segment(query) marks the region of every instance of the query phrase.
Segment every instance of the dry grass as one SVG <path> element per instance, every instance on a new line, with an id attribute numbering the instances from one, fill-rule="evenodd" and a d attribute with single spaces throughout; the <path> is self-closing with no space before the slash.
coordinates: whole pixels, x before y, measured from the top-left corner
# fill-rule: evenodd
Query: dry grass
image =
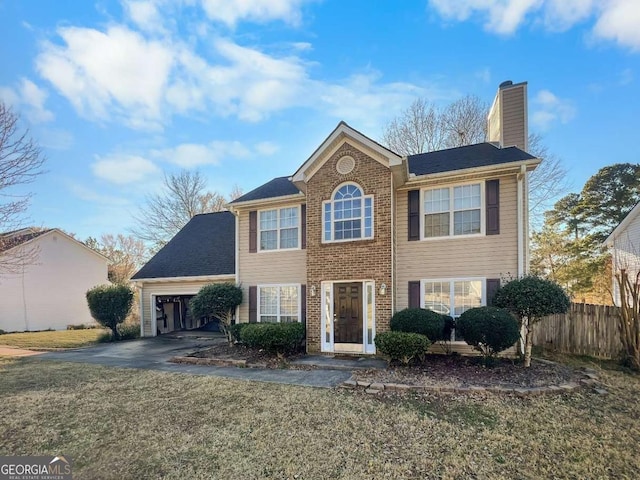
<path id="1" fill-rule="evenodd" d="M 640 438 L 637 404 L 640 377 L 606 370 L 601 376 L 611 395 L 601 396 L 585 391 L 572 395 L 523 399 L 494 397 L 485 398 L 409 396 L 372 397 L 362 393 L 244 382 L 225 379 L 54 362 L 32 359 L 0 360 L 0 451 L 4 454 L 66 454 L 76 460 L 75 479 L 140 478 L 301 479 L 442 478 L 447 479 L 640 478 L 640 457 L 636 454 Z"/>
<path id="2" fill-rule="evenodd" d="M 44 349 L 67 348 L 73 348 L 95 343 L 99 336 L 106 331 L 100 327 L 95 329 L 72 330 L 50 331 L 11 333 L 0 335 L 0 345 L 29 349 Z"/>

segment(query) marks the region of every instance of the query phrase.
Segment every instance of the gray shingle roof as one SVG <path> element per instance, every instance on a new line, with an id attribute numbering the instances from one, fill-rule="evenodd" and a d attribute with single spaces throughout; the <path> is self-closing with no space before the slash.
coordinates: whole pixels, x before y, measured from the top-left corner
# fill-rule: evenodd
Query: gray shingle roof
<path id="1" fill-rule="evenodd" d="M 516 147 L 497 148 L 493 143 L 481 143 L 472 145 L 408 156 L 408 166 L 410 174 L 423 175 L 452 171 L 484 166 L 496 165 L 526 160 L 537 158 Z"/>
<path id="2" fill-rule="evenodd" d="M 234 274 L 235 270 L 235 216 L 230 212 L 221 212 L 196 215 L 153 257 L 132 277 L 133 280 L 151 278 L 181 277 Z"/>
<path id="3" fill-rule="evenodd" d="M 270 181 L 245 194 L 231 202 L 231 204 L 248 201 L 272 198 L 300 193 L 300 191 L 289 179 L 289 177 L 277 177 Z"/>

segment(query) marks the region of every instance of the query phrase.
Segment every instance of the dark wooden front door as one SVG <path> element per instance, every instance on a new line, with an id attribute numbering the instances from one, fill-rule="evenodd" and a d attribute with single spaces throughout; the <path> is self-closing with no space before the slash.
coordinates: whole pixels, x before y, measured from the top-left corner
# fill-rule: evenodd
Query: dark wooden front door
<path id="1" fill-rule="evenodd" d="M 362 283 L 344 283 L 342 284 L 334 284 L 334 343 L 362 343 L 363 336 L 362 293 Z"/>

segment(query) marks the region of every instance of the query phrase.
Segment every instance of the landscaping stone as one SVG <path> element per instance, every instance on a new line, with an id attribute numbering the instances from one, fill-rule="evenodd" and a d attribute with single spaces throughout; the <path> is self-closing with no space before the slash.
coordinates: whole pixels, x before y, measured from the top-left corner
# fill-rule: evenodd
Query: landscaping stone
<path id="1" fill-rule="evenodd" d="M 357 386 L 367 388 L 372 384 L 370 382 L 362 381 L 357 381 Z"/>
<path id="2" fill-rule="evenodd" d="M 600 388 L 595 388 L 594 390 L 597 394 L 602 395 L 608 395 L 609 392 L 607 390 Z"/>
<path id="3" fill-rule="evenodd" d="M 357 381 L 353 380 L 348 380 L 344 382 L 343 383 L 344 386 L 350 388 L 354 388 L 358 386 Z"/>
<path id="4" fill-rule="evenodd" d="M 515 394 L 520 397 L 524 397 L 529 395 L 530 394 L 530 390 L 527 388 L 515 388 L 514 391 Z"/>
<path id="5" fill-rule="evenodd" d="M 379 394 L 383 391 L 377 389 L 367 388 L 366 390 L 365 388 L 365 393 L 370 394 Z"/>
<path id="6" fill-rule="evenodd" d="M 371 389 L 380 390 L 384 390 L 385 386 L 383 383 L 373 383 L 368 387 Z"/>
<path id="7" fill-rule="evenodd" d="M 477 386 L 470 386 L 469 389 L 472 393 L 486 393 L 486 391 L 487 391 L 485 387 Z"/>

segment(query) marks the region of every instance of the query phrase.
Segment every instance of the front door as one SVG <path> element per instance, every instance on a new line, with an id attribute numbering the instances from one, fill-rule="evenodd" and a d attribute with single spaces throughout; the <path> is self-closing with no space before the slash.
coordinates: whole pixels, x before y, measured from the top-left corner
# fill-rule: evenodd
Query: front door
<path id="1" fill-rule="evenodd" d="M 334 342 L 339 343 L 362 344 L 363 340 L 362 283 L 336 283 L 334 286 Z"/>

